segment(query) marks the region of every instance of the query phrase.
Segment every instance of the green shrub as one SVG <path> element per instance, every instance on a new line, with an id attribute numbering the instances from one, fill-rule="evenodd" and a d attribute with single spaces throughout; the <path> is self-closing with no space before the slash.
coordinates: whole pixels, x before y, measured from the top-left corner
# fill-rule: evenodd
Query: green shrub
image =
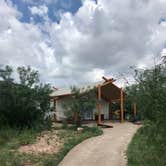
<path id="1" fill-rule="evenodd" d="M 39 132 L 40 131 L 37 131 L 33 129 L 25 129 L 19 130 L 21 129 L 7 128 L 2 128 L 4 129 L 0 129 L 0 147 L 4 148 L 13 149 L 17 149 L 20 145 L 24 145 L 34 143 L 37 136 Z"/>
<path id="2" fill-rule="evenodd" d="M 13 154 L 13 152 L 7 151 L 3 151 L 2 153 L 1 151 L 0 158 L 0 165 L 3 166 L 21 166 L 22 164 L 21 158 L 16 154 Z"/>
<path id="3" fill-rule="evenodd" d="M 49 166 L 56 166 L 73 147 L 84 140 L 88 138 L 102 134 L 102 130 L 98 128 L 93 128 L 85 127 L 83 132 L 82 133 L 78 133 L 73 127 L 70 127 L 70 128 L 58 130 L 58 136 L 64 141 L 64 145 L 60 152 L 53 154 L 44 154 L 34 155 L 30 154 L 20 153 L 16 150 L 21 146 L 19 145 L 27 144 L 35 142 L 37 135 L 39 134 L 38 131 L 30 129 L 19 130 L 17 129 L 11 129 L 9 128 L 5 130 L 0 130 L 0 139 L 4 138 L 3 139 L 3 144 L 4 145 L 0 144 L 0 165 L 3 166 L 19 166 L 28 164 L 28 163 L 36 165 Z"/>
<path id="4" fill-rule="evenodd" d="M 137 114 L 141 116 L 143 120 L 149 120 L 158 125 L 158 127 L 162 125 L 166 130 L 165 122 L 166 112 L 165 110 L 166 106 L 166 65 L 162 64 L 158 64 L 154 68 L 145 70 L 135 70 L 135 76 L 136 84 L 126 88 L 127 92 L 132 100 L 136 100 L 137 102 Z"/>
<path id="5" fill-rule="evenodd" d="M 39 84 L 39 75 L 37 71 L 33 70 L 29 67 L 25 68 L 26 67 L 20 67 L 16 70 L 18 70 L 19 77 L 20 79 L 20 83 L 15 83 L 13 78 L 11 78 L 13 71 L 11 67 L 7 66 L 6 65 L 5 69 L 0 69 L 0 79 L 3 81 L 0 81 L 0 127 L 7 125 L 13 127 L 17 127 L 21 128 L 28 127 L 33 127 L 44 123 L 44 118 L 47 111 L 48 113 L 50 106 L 50 99 L 49 95 L 51 91 L 50 92 L 50 87 L 49 85 L 45 85 Z"/>
<path id="6" fill-rule="evenodd" d="M 152 125 L 146 125 L 138 130 L 134 137 L 129 145 L 127 153 L 128 159 L 128 166 L 141 166 L 139 165 L 146 166 L 165 166 L 166 164 L 166 159 L 165 161 L 166 155 L 166 143 L 165 139 L 159 131 L 158 133 L 156 126 L 151 124 Z"/>
<path id="7" fill-rule="evenodd" d="M 19 132 L 10 128 L 3 128 L 1 129 L 0 130 L 0 146 L 3 145 L 12 138 L 16 136 L 18 133 Z"/>
<path id="8" fill-rule="evenodd" d="M 18 140 L 20 144 L 21 145 L 25 145 L 29 144 L 34 143 L 36 136 L 36 132 L 32 130 L 28 129 L 30 130 L 27 129 L 25 130 L 24 130 L 19 133 Z"/>
<path id="9" fill-rule="evenodd" d="M 62 123 L 62 127 L 63 129 L 67 129 L 68 125 L 68 124 L 66 120 L 63 120 Z"/>
<path id="10" fill-rule="evenodd" d="M 135 70 L 135 76 L 136 84 L 131 86 L 127 88 L 128 93 L 131 97 L 137 101 L 137 107 L 138 113 L 142 118 L 145 122 L 144 126 L 138 130 L 128 148 L 127 154 L 128 158 L 128 165 L 131 166 L 165 166 L 166 164 L 166 136 L 166 122 L 165 124 L 166 111 L 166 64 L 162 63 L 163 64 L 156 65 L 154 68 L 145 70 Z"/>

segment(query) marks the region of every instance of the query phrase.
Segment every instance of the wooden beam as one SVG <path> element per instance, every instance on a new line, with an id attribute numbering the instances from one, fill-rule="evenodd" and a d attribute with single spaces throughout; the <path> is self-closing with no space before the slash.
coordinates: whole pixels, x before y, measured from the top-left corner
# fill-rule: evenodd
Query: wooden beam
<path id="1" fill-rule="evenodd" d="M 53 102 L 53 111 L 56 112 L 56 99 L 54 97 Z M 56 114 L 54 112 L 53 117 L 53 121 L 56 122 Z"/>
<path id="2" fill-rule="evenodd" d="M 101 85 L 99 83 L 98 88 L 98 124 L 101 124 Z"/>
<path id="3" fill-rule="evenodd" d="M 56 109 L 56 99 L 54 97 L 53 102 L 53 108 L 55 112 Z"/>
<path id="4" fill-rule="evenodd" d="M 121 99 L 112 99 L 112 102 L 120 102 Z"/>
<path id="5" fill-rule="evenodd" d="M 112 101 L 110 99 L 110 121 L 111 119 L 111 109 Z"/>
<path id="6" fill-rule="evenodd" d="M 120 96 L 120 118 L 121 124 L 124 120 L 124 116 L 123 118 L 124 112 L 124 106 L 123 95 L 123 91 L 121 87 Z"/>
<path id="7" fill-rule="evenodd" d="M 120 98 L 118 99 L 113 99 L 110 101 L 115 102 L 120 102 L 121 99 Z M 127 100 L 124 95 L 124 91 L 123 94 L 123 101 Z"/>
<path id="8" fill-rule="evenodd" d="M 116 80 L 112 78 L 108 79 L 107 78 L 103 76 L 102 78 L 106 81 L 104 82 L 112 82 L 116 81 Z"/>
<path id="9" fill-rule="evenodd" d="M 101 86 L 105 86 L 109 84 L 113 84 L 112 83 L 111 81 L 106 81 L 108 82 L 104 82 Z"/>
<path id="10" fill-rule="evenodd" d="M 133 105 L 133 109 L 134 117 L 135 117 L 137 112 L 136 109 L 136 101 L 134 101 Z"/>
<path id="11" fill-rule="evenodd" d="M 77 123 L 78 119 L 78 112 L 74 112 L 74 119 L 75 125 Z"/>
<path id="12" fill-rule="evenodd" d="M 109 80 L 107 78 L 103 76 L 102 78 L 107 82 Z"/>
<path id="13" fill-rule="evenodd" d="M 98 124 L 98 126 L 100 126 L 104 128 L 113 128 L 113 126 L 112 125 L 102 124 Z"/>
<path id="14" fill-rule="evenodd" d="M 111 84 L 116 80 L 112 79 L 108 79 L 108 80 L 104 82 L 101 86 L 105 86 L 109 84 Z M 113 83 L 113 85 L 114 85 L 114 84 Z"/>

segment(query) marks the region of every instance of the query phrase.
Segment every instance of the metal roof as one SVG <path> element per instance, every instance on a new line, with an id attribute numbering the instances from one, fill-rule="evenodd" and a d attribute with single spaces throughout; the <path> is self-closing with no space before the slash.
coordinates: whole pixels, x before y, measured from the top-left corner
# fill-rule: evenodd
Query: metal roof
<path id="1" fill-rule="evenodd" d="M 55 97 L 62 96 L 71 95 L 71 88 L 64 88 L 56 90 L 54 89 L 53 91 L 50 95 L 50 97 Z M 103 81 L 97 82 L 93 83 L 80 86 L 75 86 L 80 89 L 81 92 L 85 92 L 87 90 L 93 89 L 95 87 L 99 84 L 102 84 L 104 82 Z"/>

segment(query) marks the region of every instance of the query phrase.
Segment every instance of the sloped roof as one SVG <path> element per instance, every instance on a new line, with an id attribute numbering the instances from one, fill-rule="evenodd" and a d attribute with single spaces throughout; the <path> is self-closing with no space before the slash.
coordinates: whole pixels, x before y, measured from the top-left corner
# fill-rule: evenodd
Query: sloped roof
<path id="1" fill-rule="evenodd" d="M 98 82 L 85 85 L 79 86 L 76 87 L 81 90 L 79 91 L 82 93 L 83 93 L 96 87 L 97 88 L 100 83 L 101 89 L 101 97 L 107 101 L 111 101 L 120 100 L 121 96 L 121 90 L 123 93 L 124 98 L 127 95 L 123 90 L 113 83 L 115 80 L 111 78 L 112 79 L 108 79 L 104 77 L 101 77 L 105 80 L 103 81 Z M 71 89 L 72 88 L 65 88 L 63 89 L 56 90 L 55 88 L 54 90 L 50 95 L 51 98 L 61 97 L 70 95 L 72 94 Z"/>
<path id="2" fill-rule="evenodd" d="M 55 97 L 64 96 L 71 95 L 71 88 L 61 88 L 63 89 L 53 90 L 53 91 L 50 95 L 50 97 Z M 97 82 L 89 84 L 78 86 L 76 87 L 79 88 L 81 92 L 83 92 L 87 90 L 93 89 L 93 88 L 98 86 L 98 84 L 101 84 L 105 81 L 99 81 L 101 82 Z"/>

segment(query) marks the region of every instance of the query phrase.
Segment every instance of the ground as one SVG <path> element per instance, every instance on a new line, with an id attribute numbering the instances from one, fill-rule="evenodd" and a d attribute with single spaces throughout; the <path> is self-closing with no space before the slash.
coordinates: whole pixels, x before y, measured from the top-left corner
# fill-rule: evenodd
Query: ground
<path id="1" fill-rule="evenodd" d="M 72 149 L 65 157 L 59 165 L 60 166 L 112 166 L 125 166 L 127 165 L 127 161 L 125 152 L 127 148 L 128 143 L 130 142 L 134 134 L 140 126 L 138 126 L 128 122 L 122 123 L 124 124 L 117 123 L 111 124 L 115 127 L 114 128 L 110 128 L 104 129 L 104 134 L 100 136 L 91 138 L 86 140 Z"/>
<path id="2" fill-rule="evenodd" d="M 53 124 L 52 128 L 48 130 L 42 131 L 31 129 L 25 129 L 19 130 L 15 128 L 6 128 L 0 129 L 0 166 L 56 166 L 72 148 L 81 142 L 88 138 L 100 135 L 103 133 L 102 130 L 94 126 L 90 127 L 84 126 L 82 131 L 77 131 L 75 125 L 68 125 L 68 126 L 56 123 L 57 124 Z"/>
<path id="3" fill-rule="evenodd" d="M 58 136 L 57 137 L 58 131 L 56 130 L 51 131 L 53 132 L 49 131 L 46 131 L 41 133 L 40 136 L 38 136 L 35 143 L 33 144 L 23 145 L 19 147 L 18 151 L 22 153 L 27 153 L 31 154 L 32 153 L 36 155 L 41 154 L 39 153 L 52 154 L 56 153 L 62 148 L 63 142 Z"/>

